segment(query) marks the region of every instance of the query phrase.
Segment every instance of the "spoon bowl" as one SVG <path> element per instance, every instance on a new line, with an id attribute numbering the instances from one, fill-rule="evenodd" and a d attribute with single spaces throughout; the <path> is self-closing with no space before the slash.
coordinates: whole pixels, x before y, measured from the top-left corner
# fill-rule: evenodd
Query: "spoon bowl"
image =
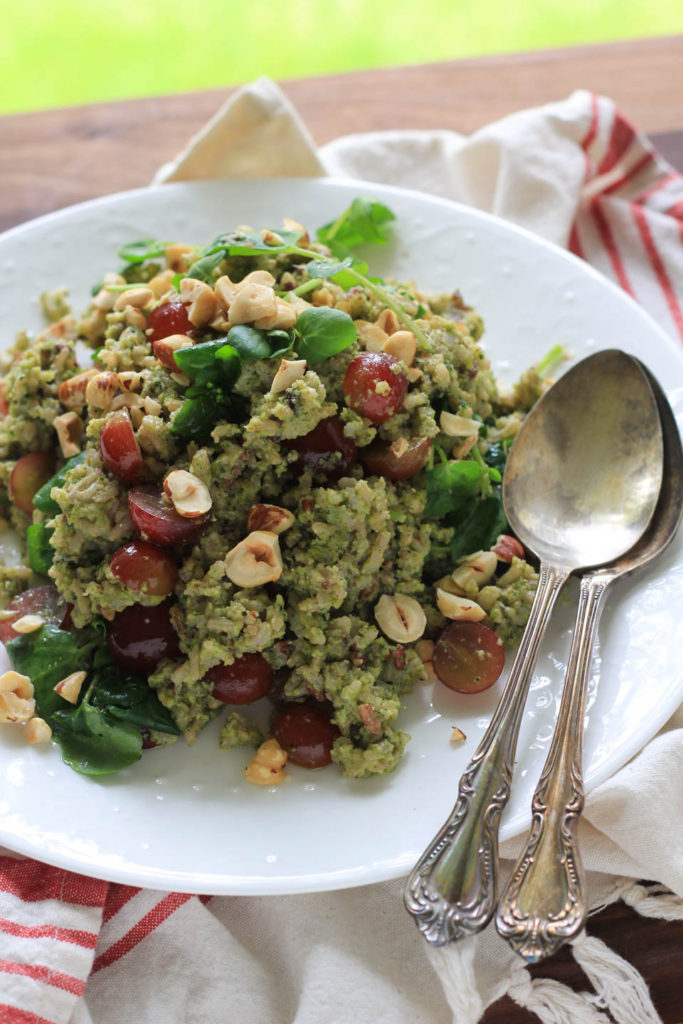
<path id="1" fill-rule="evenodd" d="M 531 411 L 511 449 L 504 476 L 503 499 L 508 522 L 524 544 L 542 560 L 581 568 L 608 563 L 633 546 L 643 533 L 654 510 L 662 479 L 662 442 L 655 402 L 639 363 L 619 350 L 606 350 L 580 362 L 554 385 Z"/>
<path id="2" fill-rule="evenodd" d="M 527 962 L 536 962 L 548 956 L 577 935 L 584 925 L 587 911 L 577 829 L 584 802 L 582 775 L 582 740 L 587 684 L 594 640 L 607 590 L 615 580 L 627 576 L 659 556 L 675 537 L 683 511 L 683 450 L 674 414 L 657 380 L 643 367 L 655 396 L 663 431 L 663 477 L 658 502 L 648 528 L 636 545 L 608 566 L 592 570 L 582 576 L 578 610 L 557 723 L 546 761 L 532 800 L 532 825 L 530 834 L 510 877 L 496 913 L 496 929 Z"/>
<path id="3" fill-rule="evenodd" d="M 656 506 L 662 479 L 662 430 L 653 392 L 639 362 L 617 349 L 595 353 L 574 366 L 539 400 L 525 420 L 511 448 L 504 475 L 503 498 L 508 521 L 523 542 L 541 560 L 539 580 L 529 619 L 497 708 L 480 743 L 460 781 L 458 798 L 448 819 L 427 848 L 408 879 L 404 902 L 426 940 L 436 946 L 482 930 L 494 914 L 498 888 L 498 832 L 501 814 L 509 798 L 519 728 L 539 647 L 559 592 L 569 576 L 577 570 L 613 561 L 633 546 L 646 529 Z"/>

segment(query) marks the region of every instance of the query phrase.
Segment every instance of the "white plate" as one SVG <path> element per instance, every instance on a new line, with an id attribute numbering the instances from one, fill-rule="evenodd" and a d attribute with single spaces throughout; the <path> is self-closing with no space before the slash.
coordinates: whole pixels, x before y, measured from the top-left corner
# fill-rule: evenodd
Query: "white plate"
<path id="1" fill-rule="evenodd" d="M 335 768 L 312 773 L 292 766 L 288 785 L 261 790 L 241 780 L 245 751 L 219 752 L 216 723 L 204 732 L 194 750 L 181 745 L 148 752 L 134 767 L 99 782 L 80 776 L 62 764 L 57 746 L 30 748 L 9 727 L 0 733 L 0 844 L 41 860 L 111 880 L 169 890 L 218 894 L 278 894 L 344 888 L 406 874 L 453 804 L 460 775 L 486 727 L 500 691 L 500 684 L 480 696 L 466 697 L 421 685 L 408 701 L 401 723 L 413 737 L 395 774 L 363 781 L 342 780 Z M 0 236 L 0 266 L 4 284 L 0 323 L 7 344 L 16 329 L 40 327 L 38 296 L 43 289 L 69 284 L 76 309 L 85 304 L 91 286 L 104 270 L 118 267 L 116 251 L 121 243 L 150 236 L 203 244 L 237 223 L 270 228 L 289 215 L 313 229 L 335 217 L 359 194 L 378 196 L 397 213 L 393 242 L 372 252 L 373 271 L 415 281 L 427 290 L 458 288 L 486 319 L 485 347 L 500 378 L 509 381 L 558 342 L 580 357 L 598 348 L 618 346 L 639 356 L 662 381 L 683 418 L 683 358 L 678 346 L 628 297 L 574 257 L 488 215 L 422 195 L 373 185 L 337 181 L 266 180 L 260 181 L 166 185 L 97 200 L 34 221 Z M 585 775 L 589 790 L 620 767 L 656 732 L 683 699 L 683 538 L 679 538 L 659 562 L 633 579 L 615 586 L 603 617 L 587 712 Z M 530 798 L 545 757 L 557 710 L 574 609 L 573 597 L 561 605 L 540 658 L 520 734 L 516 777 L 500 835 L 510 837 L 528 825 Z M 468 740 L 458 747 L 448 743 L 453 724 L 464 730 Z"/>

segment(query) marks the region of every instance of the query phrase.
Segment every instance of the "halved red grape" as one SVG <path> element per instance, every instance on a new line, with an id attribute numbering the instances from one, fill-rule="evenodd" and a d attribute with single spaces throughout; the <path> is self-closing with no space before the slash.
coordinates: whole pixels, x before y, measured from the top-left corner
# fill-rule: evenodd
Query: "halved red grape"
<path id="1" fill-rule="evenodd" d="M 13 630 L 13 623 L 19 618 L 25 615 L 38 615 L 48 624 L 54 625 L 60 628 L 65 628 L 69 622 L 71 607 L 61 596 L 55 585 L 45 584 L 25 591 L 12 599 L 6 610 L 13 614 L 0 621 L 0 642 L 5 643 L 19 635 Z"/>
<path id="2" fill-rule="evenodd" d="M 265 696 L 272 685 L 273 673 L 271 666 L 261 653 L 248 653 L 236 659 L 231 665 L 220 664 L 213 667 L 207 672 L 206 679 L 213 684 L 212 694 L 216 699 L 228 704 L 238 705 L 251 703 Z"/>
<path id="3" fill-rule="evenodd" d="M 115 477 L 126 483 L 140 483 L 144 476 L 144 467 L 140 451 L 129 414 L 125 408 L 112 413 L 106 421 L 100 435 L 99 447 L 101 456 L 105 465 Z"/>
<path id="4" fill-rule="evenodd" d="M 148 320 L 148 338 L 152 342 L 159 340 L 174 334 L 186 334 L 195 327 L 189 319 L 187 307 L 180 299 L 174 299 L 156 307 L 150 314 Z"/>
<path id="5" fill-rule="evenodd" d="M 349 364 L 346 371 L 343 385 L 349 407 L 372 422 L 378 424 L 384 422 L 393 416 L 402 406 L 407 393 L 408 381 L 403 373 L 394 369 L 399 360 L 387 353 L 377 352 L 364 352 L 355 357 Z"/>
<path id="6" fill-rule="evenodd" d="M 295 469 L 311 468 L 314 473 L 324 474 L 329 481 L 336 481 L 349 472 L 357 461 L 357 447 L 354 441 L 344 435 L 342 421 L 335 415 L 323 420 L 308 434 L 285 442 L 286 447 L 298 452 L 299 458 L 294 465 Z"/>
<path id="7" fill-rule="evenodd" d="M 118 549 L 111 558 L 110 567 L 113 575 L 129 589 L 143 592 L 151 596 L 168 596 L 173 592 L 177 578 L 178 572 L 175 560 L 168 550 L 143 541 L 133 541 Z"/>
<path id="8" fill-rule="evenodd" d="M 33 497 L 42 486 L 55 474 L 55 458 L 50 452 L 31 452 L 18 459 L 10 473 L 9 482 L 9 489 L 10 497 L 14 505 L 27 515 L 31 515 L 33 508 Z"/>
<path id="9" fill-rule="evenodd" d="M 399 481 L 411 477 L 421 470 L 429 459 L 431 447 L 431 439 L 418 437 L 410 440 L 406 449 L 398 455 L 394 446 L 377 439 L 366 447 L 360 450 L 360 459 L 365 469 L 372 474 L 384 477 L 393 481 Z"/>
<path id="10" fill-rule="evenodd" d="M 486 690 L 497 681 L 503 670 L 505 659 L 503 644 L 494 631 L 478 622 L 456 621 L 448 624 L 435 646 L 433 660 L 434 671 L 438 677 L 448 688 L 461 693 L 476 693 Z"/>
<path id="11" fill-rule="evenodd" d="M 144 674 L 151 672 L 163 658 L 177 658 L 180 654 L 179 641 L 169 615 L 171 604 L 168 600 L 154 607 L 133 605 L 116 614 L 107 625 L 108 646 L 115 661 L 123 668 Z"/>
<path id="12" fill-rule="evenodd" d="M 209 519 L 208 515 L 189 518 L 181 516 L 164 498 L 160 489 L 153 485 L 132 487 L 128 493 L 128 508 L 132 521 L 143 537 L 153 543 L 166 547 L 178 546 L 195 541 L 201 534 Z"/>
<path id="13" fill-rule="evenodd" d="M 331 720 L 328 713 L 323 709 L 310 704 L 292 704 L 283 707 L 274 719 L 271 732 L 282 748 L 287 751 L 289 760 L 294 763 L 307 768 L 323 767 L 331 762 L 331 749 L 334 742 L 340 735 L 340 730 Z"/>

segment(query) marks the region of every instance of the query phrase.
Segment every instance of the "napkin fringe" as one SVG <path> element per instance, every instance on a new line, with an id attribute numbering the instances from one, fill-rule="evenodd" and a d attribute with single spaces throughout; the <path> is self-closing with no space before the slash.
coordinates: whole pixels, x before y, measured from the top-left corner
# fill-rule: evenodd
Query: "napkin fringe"
<path id="1" fill-rule="evenodd" d="M 577 993 L 560 982 L 548 979 L 532 979 L 527 969 L 519 966 L 506 993 L 520 1006 L 534 1013 L 543 1024 L 610 1024 L 610 1019 L 592 1004 L 592 998 L 589 993 Z M 634 1020 L 629 1024 L 640 1024 Z"/>
<path id="2" fill-rule="evenodd" d="M 601 940 L 584 932 L 572 942 L 572 949 L 575 960 L 582 969 L 595 989 L 596 996 L 591 998 L 599 1008 L 606 1008 L 618 1024 L 663 1024 L 652 1002 L 646 983 L 637 969 L 612 950 Z"/>
<path id="3" fill-rule="evenodd" d="M 658 883 L 647 884 L 628 880 L 620 892 L 621 899 L 641 916 L 666 920 L 670 921 L 683 920 L 683 899 L 665 886 Z"/>

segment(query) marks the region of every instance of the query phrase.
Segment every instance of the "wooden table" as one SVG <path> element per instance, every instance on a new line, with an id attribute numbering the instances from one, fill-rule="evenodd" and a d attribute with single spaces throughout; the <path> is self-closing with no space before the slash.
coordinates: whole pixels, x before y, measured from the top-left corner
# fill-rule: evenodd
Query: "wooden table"
<path id="1" fill-rule="evenodd" d="M 382 128 L 447 128 L 466 133 L 516 110 L 565 97 L 576 87 L 610 95 L 629 119 L 650 135 L 662 153 L 683 171 L 683 36 L 668 38 L 480 59 L 290 81 L 281 84 L 320 144 L 345 133 Z M 39 215 L 94 196 L 146 185 L 159 165 L 174 156 L 217 109 L 230 90 L 214 91 L 103 104 L 0 118 L 0 230 Z M 683 1024 L 683 923 L 665 923 L 641 918 L 622 905 L 612 906 L 590 920 L 590 931 L 635 965 L 645 976 L 664 1024 Z M 562 952 L 531 973 L 560 979 L 582 989 L 589 987 L 570 954 Z M 483 1024 L 530 1024 L 537 1019 L 505 998 L 489 1009 Z"/>

